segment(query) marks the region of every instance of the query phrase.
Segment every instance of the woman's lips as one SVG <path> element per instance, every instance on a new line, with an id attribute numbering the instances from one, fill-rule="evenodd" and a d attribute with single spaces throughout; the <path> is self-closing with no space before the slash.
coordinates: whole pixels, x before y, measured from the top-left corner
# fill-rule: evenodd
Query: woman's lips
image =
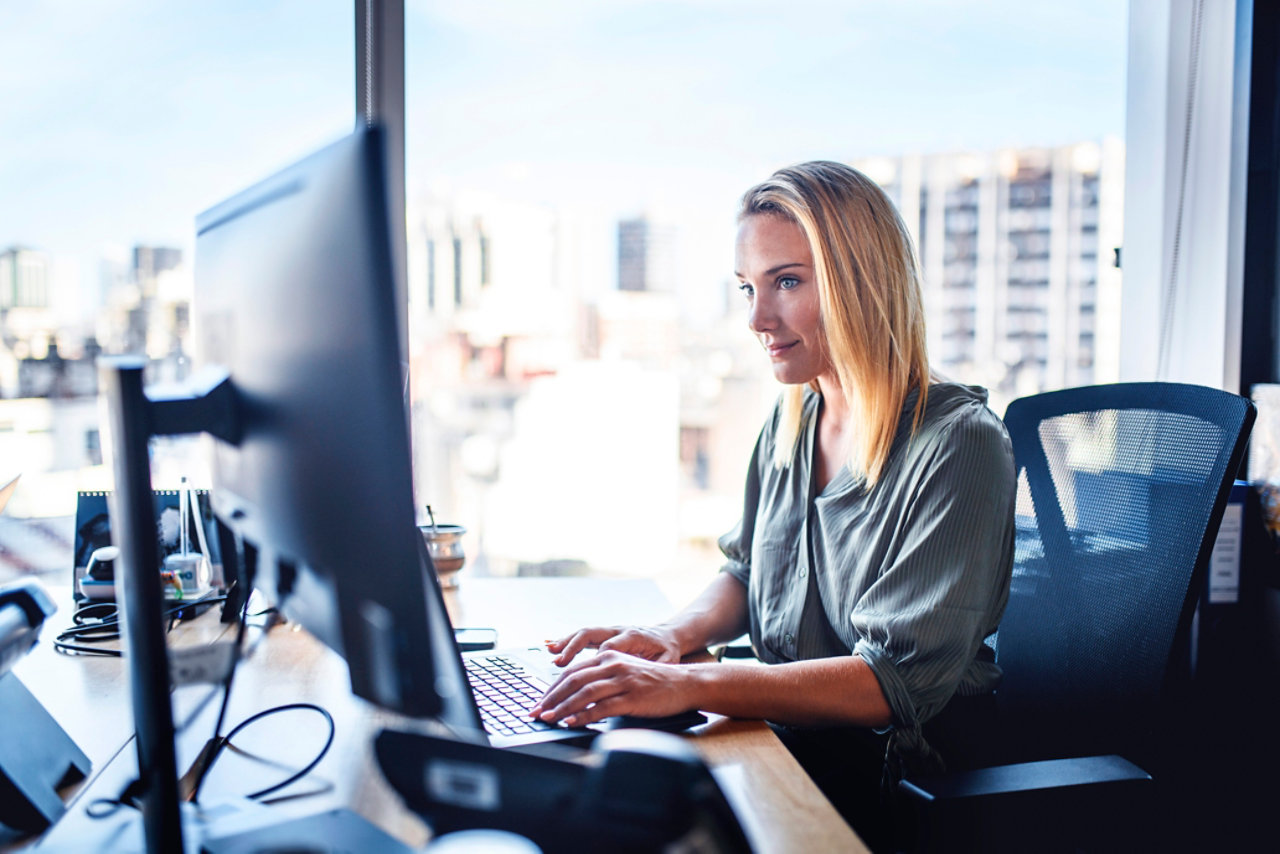
<path id="1" fill-rule="evenodd" d="M 790 343 L 779 344 L 775 343 L 766 345 L 765 348 L 768 354 L 772 358 L 776 358 L 795 346 L 797 342 L 788 342 Z"/>

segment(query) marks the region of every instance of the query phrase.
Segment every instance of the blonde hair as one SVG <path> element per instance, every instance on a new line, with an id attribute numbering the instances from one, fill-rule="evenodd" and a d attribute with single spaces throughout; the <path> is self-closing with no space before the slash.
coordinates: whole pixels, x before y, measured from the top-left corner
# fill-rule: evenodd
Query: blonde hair
<path id="1" fill-rule="evenodd" d="M 829 357 L 854 420 L 846 460 L 853 474 L 864 476 L 868 489 L 874 487 L 886 465 L 904 402 L 911 389 L 919 388 L 911 431 L 917 430 L 925 408 L 929 376 L 923 303 L 918 270 L 911 238 L 893 204 L 880 187 L 857 170 L 836 162 L 816 161 L 784 168 L 744 194 L 738 220 L 755 215 L 779 216 L 797 225 L 806 237 L 813 258 L 820 299 L 821 323 Z M 804 386 L 787 387 L 773 453 L 775 467 L 784 468 L 794 459 L 802 414 Z"/>

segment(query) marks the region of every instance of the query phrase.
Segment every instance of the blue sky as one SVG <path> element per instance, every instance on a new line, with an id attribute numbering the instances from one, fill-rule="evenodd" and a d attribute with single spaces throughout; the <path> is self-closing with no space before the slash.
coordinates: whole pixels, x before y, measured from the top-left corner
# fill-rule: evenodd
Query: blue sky
<path id="1" fill-rule="evenodd" d="M 587 2 L 583 0 L 406 0 L 408 146 L 411 193 L 428 184 L 484 188 L 515 198 L 558 204 L 575 202 L 623 214 L 657 202 L 700 209 L 730 208 L 741 189 L 779 165 L 801 160 L 1063 143 L 1123 134 L 1127 4 L 1119 0 L 1043 3 L 1020 0 L 850 0 L 846 2 L 721 0 Z M 200 0 L 46 0 L 0 5 L 0 245 L 21 244 L 87 259 L 104 243 L 152 242 L 189 246 L 194 215 L 232 192 L 349 130 L 354 120 L 353 15 L 350 0 Z"/>

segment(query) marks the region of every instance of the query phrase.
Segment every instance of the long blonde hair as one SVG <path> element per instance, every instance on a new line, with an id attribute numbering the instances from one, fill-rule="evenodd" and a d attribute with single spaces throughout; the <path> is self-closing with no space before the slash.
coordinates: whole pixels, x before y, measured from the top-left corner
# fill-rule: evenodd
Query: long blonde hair
<path id="1" fill-rule="evenodd" d="M 828 161 L 814 161 L 781 169 L 743 196 L 738 220 L 754 215 L 779 216 L 796 224 L 804 234 L 812 252 L 820 300 L 822 328 L 830 359 L 854 420 L 846 459 L 851 471 L 873 488 L 884 471 L 905 399 L 912 389 L 919 388 L 911 431 L 917 430 L 925 408 L 930 373 L 927 355 L 924 310 L 917 264 L 910 235 L 890 199 L 872 180 L 850 166 Z M 787 387 L 773 453 L 775 467 L 784 468 L 794 459 L 802 412 L 804 386 Z"/>

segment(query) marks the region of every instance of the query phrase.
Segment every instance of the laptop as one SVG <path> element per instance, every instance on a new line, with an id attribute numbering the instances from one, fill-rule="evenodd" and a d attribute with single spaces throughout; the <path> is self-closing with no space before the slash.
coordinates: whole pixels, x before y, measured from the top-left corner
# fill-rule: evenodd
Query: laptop
<path id="1" fill-rule="evenodd" d="M 523 747 L 552 743 L 585 744 L 604 731 L 621 728 L 647 728 L 678 732 L 706 722 L 708 718 L 696 711 L 660 718 L 615 717 L 584 727 L 570 727 L 533 720 L 526 714 L 562 672 L 549 652 L 536 646 L 460 653 L 435 572 L 430 569 L 424 573 L 427 579 L 427 613 L 437 688 L 442 696 L 443 708 L 438 720 L 460 739 L 479 742 L 502 748 Z M 431 567 L 424 543 L 421 547 L 423 566 Z"/>

